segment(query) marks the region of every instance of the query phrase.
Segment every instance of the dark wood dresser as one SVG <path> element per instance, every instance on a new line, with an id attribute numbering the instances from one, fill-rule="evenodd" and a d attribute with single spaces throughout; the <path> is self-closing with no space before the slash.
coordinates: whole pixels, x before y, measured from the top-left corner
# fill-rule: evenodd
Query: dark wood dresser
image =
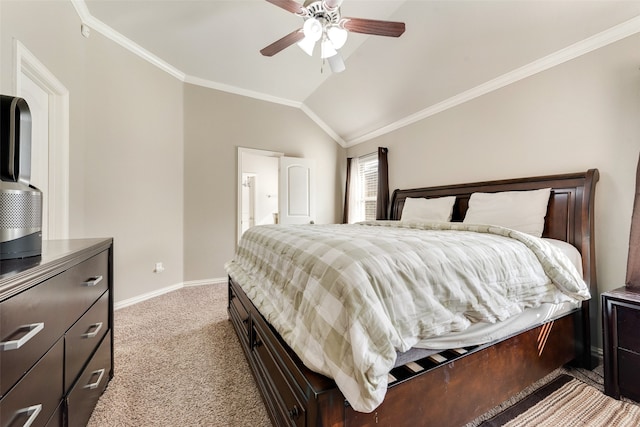
<path id="1" fill-rule="evenodd" d="M 0 260 L 0 426 L 85 426 L 98 399 L 113 376 L 113 239 L 79 239 L 73 240 L 43 241 L 42 256 L 15 260 Z"/>
<path id="2" fill-rule="evenodd" d="M 640 291 L 622 287 L 612 291 L 603 293 L 601 297 L 603 310 L 604 368 L 604 379 L 605 393 L 617 399 L 623 396 L 640 402 Z"/>

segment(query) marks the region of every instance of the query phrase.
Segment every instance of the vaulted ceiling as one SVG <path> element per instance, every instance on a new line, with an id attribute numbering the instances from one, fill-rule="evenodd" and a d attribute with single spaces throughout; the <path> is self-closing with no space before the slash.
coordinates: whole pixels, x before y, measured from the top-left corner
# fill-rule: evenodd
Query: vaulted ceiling
<path id="1" fill-rule="evenodd" d="M 406 32 L 398 38 L 351 33 L 340 52 L 346 63 L 345 72 L 333 74 L 317 55 L 310 57 L 294 44 L 272 57 L 261 56 L 259 50 L 303 25 L 303 19 L 264 0 L 83 0 L 72 0 L 84 23 L 187 82 L 301 108 L 341 145 L 350 146 L 436 113 L 556 65 L 640 31 L 640 1 L 595 0 L 444 0 L 344 0 L 340 9 L 343 16 L 406 22 Z"/>

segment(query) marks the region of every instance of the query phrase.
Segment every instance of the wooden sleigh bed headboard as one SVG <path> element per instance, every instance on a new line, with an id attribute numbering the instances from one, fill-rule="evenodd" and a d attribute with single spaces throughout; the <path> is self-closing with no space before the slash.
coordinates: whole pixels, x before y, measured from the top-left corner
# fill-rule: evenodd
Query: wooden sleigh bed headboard
<path id="1" fill-rule="evenodd" d="M 575 246 L 582 253 L 584 279 L 590 288 L 592 299 L 596 299 L 595 303 L 590 304 L 586 301 L 584 310 L 590 320 L 584 326 L 590 329 L 590 335 L 593 340 L 599 324 L 597 312 L 597 287 L 594 236 L 594 190 L 599 177 L 598 169 L 590 169 L 585 172 L 517 179 L 512 179 L 400 190 L 396 190 L 392 193 L 390 219 L 399 220 L 406 198 L 432 198 L 446 196 L 456 196 L 452 217 L 452 221 L 463 221 L 470 197 L 473 192 L 491 192 L 533 190 L 545 188 L 552 188 L 545 221 L 543 237 L 563 240 Z M 585 353 L 590 352 L 590 343 L 585 343 Z"/>

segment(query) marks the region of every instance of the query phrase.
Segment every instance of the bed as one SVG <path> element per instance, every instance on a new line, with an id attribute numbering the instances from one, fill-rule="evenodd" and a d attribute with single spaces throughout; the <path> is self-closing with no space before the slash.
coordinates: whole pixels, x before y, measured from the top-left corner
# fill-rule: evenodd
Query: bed
<path id="1" fill-rule="evenodd" d="M 273 423 L 279 426 L 355 426 L 378 425 L 409 426 L 424 425 L 459 426 L 475 418 L 559 367 L 571 363 L 591 369 L 596 365 L 591 352 L 591 341 L 597 326 L 597 305 L 586 300 L 547 321 L 513 331 L 494 341 L 460 347 L 442 348 L 427 353 L 413 352 L 411 358 L 394 365 L 386 377 L 384 399 L 373 407 L 363 411 L 354 408 L 333 379 L 308 369 L 301 359 L 309 356 L 294 352 L 245 292 L 248 279 L 241 274 L 229 274 L 229 315 Z M 591 295 L 597 296 L 594 240 L 594 193 L 599 171 L 592 169 L 582 173 L 578 173 L 394 191 L 391 202 L 391 221 L 400 219 L 406 200 L 420 198 L 432 199 L 455 196 L 451 217 L 454 228 L 464 219 L 472 194 L 551 189 L 541 237 L 566 242 L 577 248 L 581 257 L 582 275 Z M 255 292 L 249 292 L 256 302 Z"/>

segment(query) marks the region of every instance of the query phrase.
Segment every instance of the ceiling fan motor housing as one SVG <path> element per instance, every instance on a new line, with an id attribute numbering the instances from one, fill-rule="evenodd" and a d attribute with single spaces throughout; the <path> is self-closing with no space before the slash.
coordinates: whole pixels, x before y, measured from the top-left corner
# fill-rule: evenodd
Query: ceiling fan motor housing
<path id="1" fill-rule="evenodd" d="M 325 8 L 324 1 L 320 0 L 311 2 L 307 1 L 304 5 L 307 12 L 304 17 L 305 19 L 312 18 L 324 21 L 328 25 L 338 25 L 340 20 L 340 11 L 338 7 L 337 7 L 332 10 Z"/>

